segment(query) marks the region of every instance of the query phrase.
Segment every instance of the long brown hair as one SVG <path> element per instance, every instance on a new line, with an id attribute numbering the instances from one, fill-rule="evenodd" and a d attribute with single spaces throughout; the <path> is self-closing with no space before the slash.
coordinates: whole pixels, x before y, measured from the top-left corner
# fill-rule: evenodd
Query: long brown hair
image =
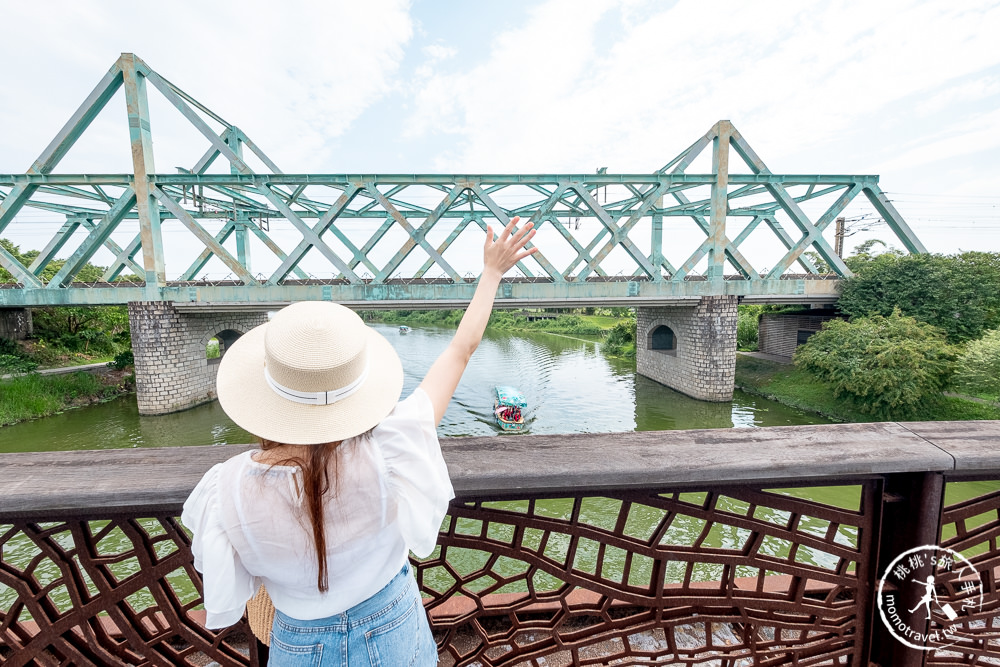
<path id="1" fill-rule="evenodd" d="M 326 592 L 328 588 L 328 575 L 326 551 L 324 508 L 324 498 L 332 488 L 331 497 L 336 495 L 337 471 L 337 449 L 342 441 L 337 441 L 310 446 L 310 454 L 308 458 L 291 456 L 272 463 L 271 466 L 295 466 L 301 469 L 304 487 L 301 492 L 305 495 L 307 513 L 311 524 L 313 537 L 318 563 L 317 585 L 320 592 Z M 284 444 L 260 438 L 261 448 L 266 451 L 282 446 Z"/>

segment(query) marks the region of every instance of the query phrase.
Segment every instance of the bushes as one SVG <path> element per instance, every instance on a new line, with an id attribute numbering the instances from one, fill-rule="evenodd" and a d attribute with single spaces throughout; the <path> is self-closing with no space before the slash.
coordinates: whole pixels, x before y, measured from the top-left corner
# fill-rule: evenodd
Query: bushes
<path id="1" fill-rule="evenodd" d="M 372 318 L 387 323 L 403 322 L 414 325 L 455 327 L 464 315 L 464 310 L 429 310 L 425 311 L 403 310 L 386 310 L 376 314 Z"/>
<path id="2" fill-rule="evenodd" d="M 1000 328 L 987 333 L 983 338 L 969 343 L 964 352 L 957 361 L 955 373 L 952 382 L 953 387 L 967 393 L 989 396 L 996 398 L 1000 397 Z"/>
<path id="3" fill-rule="evenodd" d="M 0 354 L 0 375 L 11 374 L 15 374 L 31 372 L 37 369 L 38 363 L 29 359 L 16 355 L 4 354 Z"/>
<path id="4" fill-rule="evenodd" d="M 31 372 L 37 369 L 38 363 L 25 354 L 22 348 L 16 341 L 5 338 L 0 338 L 0 375 L 24 373 Z"/>
<path id="5" fill-rule="evenodd" d="M 488 327 L 495 330 L 504 331 L 537 331 L 570 334 L 599 336 L 603 334 L 602 328 L 586 321 L 578 315 L 563 315 L 555 319 L 530 321 L 516 313 L 510 311 L 494 310 L 489 319 Z"/>
<path id="6" fill-rule="evenodd" d="M 70 374 L 46 376 L 34 373 L 0 381 L 0 426 L 54 414 L 71 406 L 105 399 L 127 391 L 127 384 L 106 384 L 111 380 L 101 375 L 79 372 Z"/>
<path id="7" fill-rule="evenodd" d="M 47 342 L 49 347 L 72 353 L 107 355 L 118 353 L 129 346 L 130 336 L 127 307 L 123 306 L 111 306 L 89 307 L 71 306 L 73 307 L 44 307 L 31 309 L 35 334 L 38 338 Z"/>
<path id="8" fill-rule="evenodd" d="M 876 315 L 850 321 L 834 320 L 826 323 L 823 329 L 796 350 L 794 361 L 797 367 L 806 369 L 833 387 L 836 396 L 849 398 L 861 412 L 883 419 L 908 418 L 919 416 L 919 408 L 938 399 L 953 370 L 955 353 L 939 329 L 904 316 L 897 310 L 887 317 Z"/>
<path id="9" fill-rule="evenodd" d="M 618 323 L 608 331 L 605 337 L 603 345 L 604 352 L 613 356 L 629 358 L 634 358 L 636 354 L 636 347 L 635 343 L 636 337 L 637 322 L 636 318 L 632 317 Z"/>
<path id="10" fill-rule="evenodd" d="M 133 351 L 131 349 L 118 353 L 112 361 L 108 362 L 107 366 L 117 370 L 121 370 L 134 365 L 134 356 Z"/>
<path id="11" fill-rule="evenodd" d="M 756 351 L 758 347 L 759 325 L 759 319 L 762 312 L 764 312 L 765 306 L 761 305 L 739 305 L 738 309 L 737 332 L 737 349 L 743 351 Z"/>

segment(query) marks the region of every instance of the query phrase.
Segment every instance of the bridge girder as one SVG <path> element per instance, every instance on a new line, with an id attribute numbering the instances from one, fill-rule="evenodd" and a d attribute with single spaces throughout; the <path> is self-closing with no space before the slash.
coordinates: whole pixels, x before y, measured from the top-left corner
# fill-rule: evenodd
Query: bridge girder
<path id="1" fill-rule="evenodd" d="M 0 286 L 0 306 L 99 304 L 165 300 L 187 303 L 219 302 L 256 304 L 322 299 L 371 307 L 426 307 L 466 302 L 474 290 L 476 254 L 488 225 L 502 226 L 516 215 L 532 221 L 546 240 L 542 251 L 522 262 L 501 287 L 501 305 L 651 305 L 732 293 L 746 300 L 821 303 L 835 300 L 838 281 L 851 274 L 823 233 L 857 195 L 865 194 L 908 252 L 926 251 L 883 193 L 875 175 L 792 175 L 772 173 L 733 125 L 724 119 L 656 173 L 623 174 L 285 174 L 245 133 L 162 77 L 134 54 L 123 54 L 25 174 L 0 174 L 0 231 L 40 229 L 20 213 L 31 207 L 65 218 L 30 267 L 0 246 L 0 264 L 13 278 Z M 122 174 L 53 174 L 57 164 L 121 87 L 125 90 L 134 172 Z M 155 173 L 146 89 L 158 91 L 209 143 L 192 168 L 177 174 Z M 740 247 L 749 237 L 770 231 L 782 257 L 770 268 L 755 266 Z M 98 258 L 107 258 L 100 284 L 81 285 L 79 274 Z M 231 281 L 206 281 L 197 275 L 214 262 L 230 272 Z M 711 145 L 712 173 L 686 173 L 693 163 Z M 679 240 L 681 223 L 704 238 L 683 248 Z M 253 257 L 270 262 L 267 272 L 253 272 L 250 245 L 257 244 Z M 164 230 L 186 235 L 182 249 L 164 239 Z M 47 269 L 65 247 L 71 254 L 54 274 Z M 822 274 L 807 252 L 814 249 L 832 273 Z M 731 171 L 731 147 L 749 173 Z M 328 268 L 313 274 L 314 257 Z M 790 276 L 796 263 L 806 275 Z M 264 168 L 253 170 L 250 155 Z"/>

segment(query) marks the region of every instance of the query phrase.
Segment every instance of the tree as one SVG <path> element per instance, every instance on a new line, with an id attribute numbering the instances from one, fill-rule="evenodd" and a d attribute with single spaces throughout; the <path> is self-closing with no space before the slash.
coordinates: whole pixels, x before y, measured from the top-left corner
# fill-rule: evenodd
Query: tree
<path id="1" fill-rule="evenodd" d="M 14 245 L 10 240 L 4 238 L 0 238 L 0 247 L 15 258 L 21 261 L 21 256 L 19 246 Z M 11 273 L 2 266 L 0 266 L 0 283 L 11 282 L 15 282 Z"/>
<path id="2" fill-rule="evenodd" d="M 897 309 L 887 317 L 879 315 L 858 318 L 852 321 L 832 320 L 795 351 L 794 362 L 797 367 L 804 368 L 832 386 L 836 396 L 848 398 L 863 412 L 883 419 L 919 417 L 919 408 L 940 395 L 953 370 L 955 354 L 941 330 L 903 315 Z"/>
<path id="3" fill-rule="evenodd" d="M 78 306 L 56 307 L 47 306 L 32 309 L 34 335 L 69 351 L 96 352 L 114 352 L 128 343 L 130 339 L 127 306 Z"/>
<path id="4" fill-rule="evenodd" d="M 27 267 L 38 257 L 41 251 L 31 250 L 21 253 L 20 248 L 7 239 L 0 239 L 0 246 Z M 98 282 L 104 273 L 105 268 L 86 263 L 74 278 L 75 281 L 84 282 Z M 39 274 L 39 278 L 44 282 L 51 280 L 65 264 L 65 260 L 57 259 L 49 262 Z M 0 266 L 0 283 L 7 282 L 16 282 L 12 274 Z"/>
<path id="5" fill-rule="evenodd" d="M 803 256 L 809 259 L 813 264 L 817 272 L 821 274 L 831 273 L 832 270 L 829 264 L 818 252 L 812 251 L 804 251 Z"/>
<path id="6" fill-rule="evenodd" d="M 996 396 L 1000 396 L 1000 328 L 989 332 L 979 340 L 970 342 L 956 364 L 956 370 L 952 382 L 953 386 L 967 392 Z"/>
<path id="7" fill-rule="evenodd" d="M 894 256 L 902 256 L 905 254 L 898 249 L 889 247 L 885 242 L 880 239 L 869 239 L 856 246 L 850 256 L 844 259 L 845 263 L 852 271 L 856 272 L 864 267 L 864 263 L 868 262 L 882 254 L 888 254 Z M 876 254 L 873 251 L 876 246 L 880 246 L 884 249 L 882 253 Z"/>
<path id="8" fill-rule="evenodd" d="M 947 256 L 938 254 L 899 255 L 893 252 L 872 256 L 865 252 L 848 263 L 857 275 L 844 281 L 842 293 L 837 306 L 852 318 L 879 314 L 887 317 L 896 307 L 903 313 L 944 330 L 950 342 L 961 342 L 980 338 L 986 330 L 1000 327 L 1000 253 L 970 252 Z"/>

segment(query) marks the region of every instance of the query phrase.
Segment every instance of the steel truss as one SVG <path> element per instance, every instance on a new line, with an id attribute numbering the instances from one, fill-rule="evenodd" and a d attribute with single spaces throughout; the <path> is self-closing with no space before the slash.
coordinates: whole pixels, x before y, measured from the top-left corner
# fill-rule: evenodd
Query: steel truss
<path id="1" fill-rule="evenodd" d="M 0 235 L 11 225 L 31 225 L 16 219 L 28 207 L 65 216 L 65 222 L 28 267 L 0 246 L 0 263 L 16 280 L 0 288 L 0 306 L 91 304 L 148 301 L 257 303 L 323 299 L 371 307 L 392 307 L 401 303 L 444 308 L 470 299 L 477 277 L 456 265 L 466 231 L 482 239 L 488 225 L 504 225 L 515 215 L 554 230 L 564 246 L 548 248 L 517 266 L 520 276 L 506 280 L 499 295 L 508 305 L 584 303 L 647 305 L 732 293 L 757 301 L 818 302 L 835 300 L 837 279 L 851 273 L 822 234 L 853 199 L 863 193 L 909 252 L 926 250 L 879 188 L 877 175 L 774 175 L 731 123 L 723 120 L 660 170 L 651 174 L 445 175 L 285 174 L 246 134 L 170 83 L 133 54 L 123 54 L 25 174 L 0 175 Z M 53 170 L 118 90 L 124 86 L 134 169 L 131 174 L 54 174 Z M 191 169 L 178 174 L 155 173 L 146 83 L 165 97 L 209 143 L 206 151 Z M 176 280 L 167 281 L 163 226 L 180 224 L 202 251 Z M 739 249 L 756 229 L 769 229 L 785 252 L 769 270 L 757 269 Z M 664 218 L 688 218 L 705 237 L 703 242 L 685 251 L 686 260 L 671 264 L 665 253 L 671 242 Z M 77 276 L 103 247 L 114 257 L 98 283 L 82 284 Z M 251 236 L 275 257 L 279 267 L 266 275 L 251 271 Z M 287 221 L 300 237 L 293 249 L 282 248 L 268 230 L 275 221 Z M 80 230 L 87 233 L 53 277 L 43 281 L 44 270 Z M 328 279 L 306 273 L 301 262 L 314 249 L 330 267 Z M 214 257 L 230 270 L 229 280 L 211 282 L 197 278 Z M 139 231 L 124 247 L 110 238 L 125 220 L 137 220 Z M 686 171 L 711 144 L 712 174 L 691 174 Z M 634 269 L 609 276 L 609 255 L 623 251 Z M 730 147 L 743 160 L 751 173 L 729 173 Z M 814 249 L 832 271 L 822 275 L 804 252 Z M 827 209 L 813 221 L 801 206 L 822 200 Z M 727 230 L 727 218 L 751 219 L 733 238 Z M 220 156 L 231 173 L 207 173 Z M 348 223 L 361 224 L 365 240 L 347 234 Z M 246 160 L 247 149 L 268 171 L 256 172 Z M 787 230 L 778 215 L 785 214 L 795 229 Z M 580 230 L 579 219 L 598 223 Z M 805 273 L 791 275 L 793 264 Z"/>

